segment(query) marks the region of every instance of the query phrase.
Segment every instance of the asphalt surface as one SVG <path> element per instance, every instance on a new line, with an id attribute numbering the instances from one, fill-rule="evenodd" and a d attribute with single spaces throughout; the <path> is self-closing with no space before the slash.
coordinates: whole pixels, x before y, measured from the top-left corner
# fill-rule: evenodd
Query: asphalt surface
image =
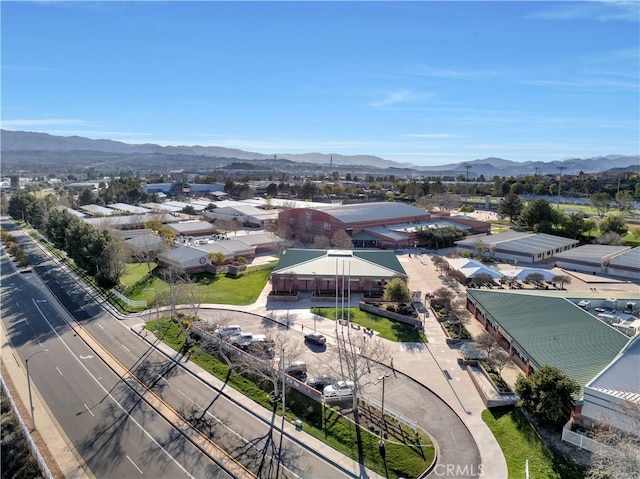
<path id="1" fill-rule="evenodd" d="M 446 402 L 426 386 L 399 371 L 393 372 L 389 368 L 385 374 L 385 404 L 387 408 L 417 421 L 418 425 L 432 436 L 437 443 L 438 451 L 438 463 L 452 467 L 455 473 L 448 476 L 459 478 L 465 477 L 472 478 L 479 477 L 481 460 L 480 453 L 472 435 L 461 419 Z M 304 343 L 304 333 L 309 331 L 308 327 L 301 331 L 297 328 L 286 329 L 286 325 L 260 315 L 225 309 L 201 309 L 200 315 L 215 324 L 239 324 L 244 331 L 256 333 L 272 333 L 275 327 L 285 331 L 294 343 L 304 345 L 296 359 L 304 360 L 309 368 L 309 377 L 318 374 L 326 373 L 326 361 L 331 360 L 334 340 L 330 331 L 324 331 L 327 336 L 327 348 Z M 373 379 L 366 389 L 365 393 L 381 402 L 382 391 L 380 386 L 375 386 Z M 439 473 L 447 470 L 440 468 L 432 473 L 433 478 Z M 430 347 L 426 344 L 415 347 Z"/>
<path id="2" fill-rule="evenodd" d="M 192 445 L 163 420 L 124 382 L 77 336 L 48 298 L 35 283 L 32 273 L 22 274 L 3 275 L 0 297 L 2 304 L 2 317 L 10 342 L 23 363 L 29 358 L 29 372 L 33 386 L 45 401 L 61 427 L 94 476 L 119 478 L 138 477 L 142 474 L 153 477 L 225 477 L 214 463 L 194 449 Z M 4 254 L 0 266 L 3 272 L 10 270 Z"/>
<path id="3" fill-rule="evenodd" d="M 267 478 L 279 473 L 294 477 L 340 477 L 349 475 L 285 435 L 281 440 L 277 422 L 273 425 L 184 369 L 178 366 L 179 356 L 168 358 L 137 336 L 95 302 L 101 300 L 83 289 L 78 280 L 45 255 L 41 249 L 29 241 L 20 241 L 34 259 L 34 268 L 66 311 L 62 311 L 54 298 L 44 292 L 33 273 L 7 275 L 3 280 L 3 318 L 10 341 L 23 360 L 36 351 L 49 350 L 31 359 L 31 379 L 73 445 L 96 477 L 135 477 L 143 473 L 152 477 L 224 477 L 219 468 L 164 420 L 140 398 L 150 391 L 216 443 L 223 444 L 230 454 Z M 135 378 L 120 378 L 74 333 L 79 326 L 94 338 Z M 46 367 L 36 370 L 38 364 L 46 359 Z M 11 270 L 4 265 L 3 272 Z M 4 254 L 1 261 L 8 261 Z"/>

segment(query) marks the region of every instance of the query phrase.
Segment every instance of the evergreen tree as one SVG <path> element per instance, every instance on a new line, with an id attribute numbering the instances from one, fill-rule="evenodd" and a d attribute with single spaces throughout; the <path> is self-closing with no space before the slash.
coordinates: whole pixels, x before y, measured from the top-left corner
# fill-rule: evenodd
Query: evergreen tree
<path id="1" fill-rule="evenodd" d="M 576 381 L 570 378 L 557 368 L 546 364 L 538 370 L 530 377 L 519 376 L 515 384 L 515 388 L 520 398 L 522 406 L 538 420 L 547 425 L 556 426 L 563 424 L 567 420 L 566 406 L 570 404 L 572 396 L 580 391 L 580 386 Z"/>
<path id="2" fill-rule="evenodd" d="M 498 213 L 503 216 L 509 217 L 512 222 L 520 215 L 523 209 L 523 204 L 519 196 L 514 192 L 509 192 L 504 198 L 498 208 Z"/>

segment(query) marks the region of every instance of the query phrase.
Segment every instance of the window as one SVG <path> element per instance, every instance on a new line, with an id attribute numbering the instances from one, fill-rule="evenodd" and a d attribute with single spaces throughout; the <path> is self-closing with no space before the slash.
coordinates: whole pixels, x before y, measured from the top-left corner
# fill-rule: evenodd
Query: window
<path id="1" fill-rule="evenodd" d="M 331 230 L 331 223 L 325 222 L 324 225 L 324 229 L 327 230 Z"/>

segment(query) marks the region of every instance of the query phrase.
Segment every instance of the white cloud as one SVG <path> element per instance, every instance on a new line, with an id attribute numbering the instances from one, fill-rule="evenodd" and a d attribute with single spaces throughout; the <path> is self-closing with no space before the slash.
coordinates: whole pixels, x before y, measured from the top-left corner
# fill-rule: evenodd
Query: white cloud
<path id="1" fill-rule="evenodd" d="M 411 69 L 409 73 L 416 75 L 436 78 L 457 79 L 472 79 L 493 77 L 497 76 L 501 73 L 496 70 L 461 69 L 449 68 L 436 68 L 424 65 L 419 65 Z"/>
<path id="2" fill-rule="evenodd" d="M 385 97 L 380 100 L 369 102 L 367 106 L 376 108 L 390 106 L 401 103 L 406 102 L 411 95 L 411 92 L 407 90 L 399 90 L 392 92 L 388 93 Z"/>
<path id="3" fill-rule="evenodd" d="M 404 134 L 400 136 L 408 138 L 429 139 L 443 139 L 460 138 L 460 135 L 445 133 L 417 133 L 413 134 Z"/>
<path id="4" fill-rule="evenodd" d="M 577 2 L 555 3 L 547 7 L 547 10 L 534 13 L 528 16 L 532 18 L 546 20 L 562 20 L 591 19 L 599 21 L 627 21 L 638 22 L 640 19 L 640 3 L 636 0 L 601 0 L 599 1 Z"/>

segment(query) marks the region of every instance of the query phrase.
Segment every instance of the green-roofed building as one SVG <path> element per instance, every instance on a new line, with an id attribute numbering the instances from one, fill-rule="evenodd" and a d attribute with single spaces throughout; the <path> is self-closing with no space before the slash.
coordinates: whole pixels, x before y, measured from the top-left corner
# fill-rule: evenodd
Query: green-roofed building
<path id="1" fill-rule="evenodd" d="M 486 329 L 509 344 L 509 351 L 515 363 L 519 365 L 528 376 L 544 365 L 553 365 L 578 382 L 582 388 L 605 368 L 629 342 L 630 338 L 592 315 L 566 298 L 531 295 L 516 292 L 470 289 L 467 293 L 467 308 Z M 581 400 L 575 400 L 576 405 L 581 404 Z"/>
<path id="2" fill-rule="evenodd" d="M 386 283 L 395 277 L 407 278 L 407 274 L 397 258 L 394 252 L 381 250 L 331 250 L 309 249 L 288 249 L 272 272 L 271 280 L 274 291 L 288 290 L 295 291 L 335 291 L 337 281 L 339 290 L 350 288 L 351 292 L 381 292 Z"/>

